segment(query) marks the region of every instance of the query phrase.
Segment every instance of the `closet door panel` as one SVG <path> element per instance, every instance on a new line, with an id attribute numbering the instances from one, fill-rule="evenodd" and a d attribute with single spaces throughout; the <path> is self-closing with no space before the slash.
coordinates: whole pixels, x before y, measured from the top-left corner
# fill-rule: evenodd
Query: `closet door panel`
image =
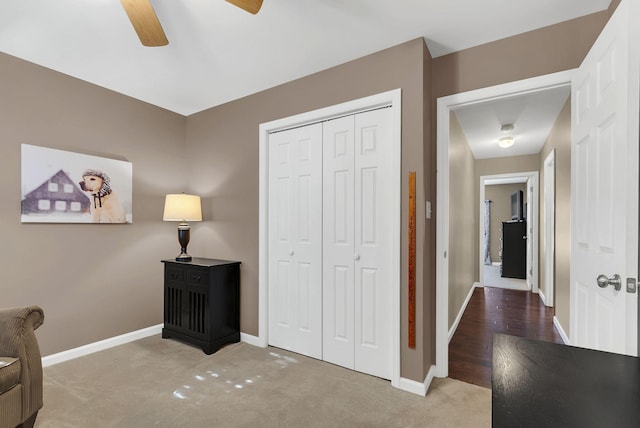
<path id="1" fill-rule="evenodd" d="M 355 369 L 362 372 L 389 379 L 391 375 L 391 325 L 390 262 L 393 256 L 392 251 L 391 231 L 388 226 L 392 220 L 388 202 L 393 192 L 390 180 L 392 152 L 391 147 L 391 117 L 389 109 L 380 109 L 355 115 L 355 217 L 356 221 L 354 254 L 355 264 L 354 294 L 355 303 Z"/>
<path id="2" fill-rule="evenodd" d="M 282 328 L 291 328 L 291 314 L 289 302 L 290 295 L 292 294 L 291 287 L 292 264 L 287 260 L 278 260 L 275 268 L 272 272 L 277 279 L 272 289 L 272 293 L 275 298 L 274 303 L 274 307 L 275 311 L 273 317 L 278 326 Z M 274 340 L 279 339 L 274 334 Z"/>
<path id="3" fill-rule="evenodd" d="M 324 181 L 323 196 L 323 270 L 324 274 L 323 285 L 323 360 L 353 369 L 354 361 L 354 246 L 354 116 L 325 121 L 323 129 L 323 177 Z"/>
<path id="4" fill-rule="evenodd" d="M 281 335 L 274 334 L 272 338 L 276 345 L 282 339 L 282 335 L 291 327 L 293 314 L 288 303 L 294 292 L 291 288 L 293 271 L 293 263 L 287 252 L 293 247 L 292 236 L 292 230 L 290 226 L 292 212 L 291 208 L 293 187 L 293 169 L 292 160 L 293 142 L 289 139 L 282 138 L 275 141 L 270 141 L 270 186 L 269 191 L 271 200 L 277 203 L 270 204 L 269 219 L 269 228 L 270 240 L 269 244 L 270 262 L 269 270 L 270 280 L 270 295 L 273 309 L 270 313 L 272 320 L 279 328 Z"/>
<path id="5" fill-rule="evenodd" d="M 361 283 L 360 291 L 361 301 L 361 320 L 359 324 L 361 328 L 360 341 L 362 345 L 373 347 L 379 346 L 379 339 L 380 335 L 377 330 L 377 316 L 378 302 L 377 296 L 380 292 L 377 277 L 378 269 L 363 268 L 360 273 Z"/>
<path id="6" fill-rule="evenodd" d="M 320 123 L 269 135 L 269 344 L 317 358 L 322 358 L 322 307 L 318 304 L 322 297 L 322 219 L 321 206 L 322 184 L 322 127 Z"/>

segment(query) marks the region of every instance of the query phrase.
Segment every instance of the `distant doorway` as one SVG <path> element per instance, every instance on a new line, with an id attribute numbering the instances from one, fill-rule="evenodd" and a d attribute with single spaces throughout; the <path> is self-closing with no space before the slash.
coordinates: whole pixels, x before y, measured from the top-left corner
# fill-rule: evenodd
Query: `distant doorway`
<path id="1" fill-rule="evenodd" d="M 490 262 L 485 256 L 485 228 L 481 227 L 479 242 L 480 246 L 479 277 L 481 286 L 488 286 L 518 290 L 528 290 L 538 293 L 538 229 L 539 225 L 538 212 L 538 180 L 539 174 L 537 170 L 529 172 L 480 176 L 479 224 L 484 225 L 490 221 L 491 225 L 489 234 Z M 525 233 L 522 237 L 522 243 L 526 252 L 524 262 L 525 271 L 523 276 L 518 278 L 511 275 L 503 274 L 503 259 L 508 248 L 505 244 L 501 229 L 504 222 L 510 222 L 512 218 L 510 195 L 518 190 L 527 196 L 524 200 L 525 212 L 523 221 Z M 490 205 L 490 211 L 485 210 L 485 201 L 493 199 Z"/>

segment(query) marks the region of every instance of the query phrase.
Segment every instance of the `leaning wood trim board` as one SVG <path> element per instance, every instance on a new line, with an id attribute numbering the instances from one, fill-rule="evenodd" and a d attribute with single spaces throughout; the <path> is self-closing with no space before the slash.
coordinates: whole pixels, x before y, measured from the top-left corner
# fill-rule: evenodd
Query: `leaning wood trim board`
<path id="1" fill-rule="evenodd" d="M 408 225 L 408 247 L 408 330 L 408 346 L 412 349 L 416 349 L 416 172 L 412 170 L 409 174 L 409 207 L 408 214 L 409 218 Z"/>

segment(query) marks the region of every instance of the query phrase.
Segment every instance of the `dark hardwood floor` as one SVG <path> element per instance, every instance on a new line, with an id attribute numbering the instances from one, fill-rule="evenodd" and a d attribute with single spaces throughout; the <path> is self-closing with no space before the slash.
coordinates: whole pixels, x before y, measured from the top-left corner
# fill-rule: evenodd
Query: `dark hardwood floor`
<path id="1" fill-rule="evenodd" d="M 553 323 L 553 308 L 545 307 L 538 295 L 530 292 L 489 287 L 475 289 L 456 331 L 449 345 L 449 377 L 485 387 L 491 388 L 492 342 L 493 333 L 502 333 L 526 338 L 559 343 L 563 342 Z"/>

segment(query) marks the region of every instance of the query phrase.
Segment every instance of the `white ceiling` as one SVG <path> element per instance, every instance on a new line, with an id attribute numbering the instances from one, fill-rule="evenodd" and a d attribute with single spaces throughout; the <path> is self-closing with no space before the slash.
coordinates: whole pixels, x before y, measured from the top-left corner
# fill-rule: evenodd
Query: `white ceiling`
<path id="1" fill-rule="evenodd" d="M 418 37 L 424 37 L 431 53 L 435 57 L 605 9 L 611 0 L 392 0 L 265 0 L 261 11 L 255 17 L 222 0 L 151 0 L 170 42 L 167 47 L 147 48 L 141 45 L 118 0 L 2 0 L 0 19 L 0 51 L 4 52 L 184 115 L 188 115 L 313 73 Z"/>
<path id="2" fill-rule="evenodd" d="M 519 95 L 495 101 L 488 101 L 457 109 L 455 112 L 475 158 L 480 159 L 526 155 L 539 153 L 546 139 L 560 112 L 570 95 L 570 86 L 557 88 Z M 513 136 L 516 144 L 509 148 L 500 148 L 497 141 L 503 136 Z M 501 126 L 505 124 L 514 124 L 514 130 L 507 132 L 501 132 Z"/>

